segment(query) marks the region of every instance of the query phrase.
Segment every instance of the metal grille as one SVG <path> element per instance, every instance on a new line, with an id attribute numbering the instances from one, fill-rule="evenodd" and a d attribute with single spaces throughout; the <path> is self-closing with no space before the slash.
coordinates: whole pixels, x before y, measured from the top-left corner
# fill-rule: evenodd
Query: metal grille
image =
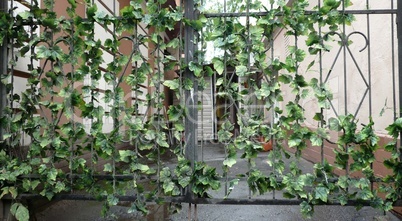
<path id="1" fill-rule="evenodd" d="M 266 205 L 297 205 L 304 201 L 300 199 L 289 200 L 282 197 L 283 192 L 274 189 L 261 197 L 254 197 L 255 188 L 250 185 L 250 178 L 255 168 L 279 185 L 284 181 L 283 174 L 277 172 L 279 167 L 287 167 L 294 159 L 284 160 L 275 137 L 269 137 L 274 149 L 268 153 L 262 152 L 252 159 L 243 156 L 248 153 L 235 148 L 235 138 L 245 132 L 243 128 L 253 123 L 254 118 L 262 119 L 266 129 L 272 129 L 274 124 L 281 120 L 281 115 L 273 111 L 277 106 L 284 110 L 288 100 L 294 99 L 290 89 L 284 89 L 284 101 L 268 100 L 262 101 L 256 94 L 259 88 L 278 84 L 279 73 L 273 69 L 277 62 L 285 62 L 292 50 L 305 49 L 305 37 L 289 35 L 287 28 L 271 30 L 273 34 L 268 38 L 261 38 L 257 45 L 252 45 L 256 19 L 269 15 L 277 5 L 269 3 L 265 5 L 267 10 L 255 11 L 250 10 L 251 0 L 245 1 L 240 5 L 232 5 L 223 0 L 222 11 L 200 13 L 210 22 L 220 22 L 224 28 L 236 28 L 234 24 L 241 26 L 244 50 L 248 57 L 236 58 L 228 48 L 217 50 L 218 56 L 209 59 L 220 58 L 222 71 L 205 61 L 212 49 L 207 39 L 208 29 L 197 31 L 190 25 L 179 24 L 179 64 L 174 77 L 179 77 L 180 89 L 186 81 L 192 82 L 192 89 L 178 91 L 178 105 L 187 108 L 182 141 L 174 142 L 174 135 L 163 119 L 167 111 L 163 103 L 164 64 L 160 61 L 167 58 L 168 52 L 160 48 L 157 42 L 166 40 L 159 37 L 164 34 L 151 27 L 146 27 L 140 22 L 136 23 L 132 32 L 126 35 L 120 33 L 115 25 L 104 25 L 92 22 L 94 33 L 86 33 L 92 49 L 87 56 L 103 53 L 103 63 L 94 59 L 82 66 L 75 60 L 60 67 L 56 61 L 42 61 L 37 55 L 43 48 L 42 44 L 31 45 L 25 56 L 20 56 L 12 43 L 1 47 L 1 60 L 2 80 L 8 78 L 13 88 L 7 92 L 5 84 L 0 84 L 1 114 L 6 114 L 5 107 L 10 107 L 12 116 L 25 108 L 18 99 L 13 98 L 14 94 L 31 94 L 33 101 L 40 90 L 40 84 L 25 89 L 26 81 L 33 79 L 32 74 L 39 79 L 43 79 L 42 73 L 58 72 L 63 75 L 64 84 L 70 85 L 71 92 L 78 88 L 82 91 L 83 101 L 92 104 L 95 112 L 102 106 L 104 116 L 87 113 L 87 117 L 79 117 L 74 108 L 54 114 L 45 109 L 43 103 L 35 103 L 29 107 L 38 109 L 37 114 L 30 116 L 71 124 L 73 128 L 82 127 L 82 132 L 88 134 L 83 143 L 77 143 L 76 134 L 68 138 L 69 148 L 64 152 L 68 156 L 61 162 L 50 161 L 51 167 L 64 169 L 72 188 L 81 181 L 81 177 L 88 176 L 95 180 L 111 181 L 114 190 L 122 182 L 132 181 L 136 183 L 156 181 L 160 189 L 160 175 L 164 166 L 175 167 L 177 162 L 166 157 L 157 146 L 166 141 L 170 146 L 177 145 L 178 152 L 183 152 L 193 168 L 198 161 L 206 162 L 221 174 L 222 192 L 210 192 L 213 198 L 196 197 L 191 191 L 191 186 L 180 190 L 180 196 L 174 197 L 160 196 L 167 202 L 186 202 L 192 204 L 243 204 Z M 305 126 L 313 129 L 324 128 L 331 117 L 351 114 L 363 124 L 368 124 L 369 116 L 379 123 L 377 130 L 382 131 L 400 115 L 401 97 L 399 93 L 401 85 L 399 54 L 401 28 L 396 28 L 396 15 L 401 12 L 396 8 L 396 1 L 367 1 L 363 4 L 358 3 L 350 7 L 345 7 L 346 1 L 342 1 L 339 14 L 357 18 L 350 26 L 344 22 L 335 32 L 317 24 L 317 38 L 328 39 L 328 48 L 307 56 L 304 61 L 296 64 L 295 74 L 318 79 L 319 84 L 326 84 L 333 93 L 334 99 L 328 101 L 329 109 L 319 108 L 316 98 L 304 98 L 299 100 L 306 112 Z M 150 178 L 135 173 L 125 174 L 119 170 L 120 164 L 112 156 L 111 161 L 101 162 L 102 151 L 126 151 L 134 157 L 142 154 L 141 149 L 147 146 L 154 150 L 154 161 L 148 165 L 156 170 L 156 175 Z M 126 135 L 125 127 L 119 126 L 124 117 L 113 117 L 112 112 L 127 104 L 117 103 L 115 98 L 104 99 L 110 94 L 118 94 L 120 89 L 124 95 L 124 99 L 133 110 L 129 121 L 145 123 L 149 119 L 155 120 L 155 133 L 166 135 L 167 140 L 154 134 L 144 134 L 152 137 L 141 143 L 141 139 L 135 134 Z M 329 139 L 320 146 L 308 148 L 303 154 L 318 162 L 333 161 L 334 140 Z M 215 68 L 209 78 L 210 89 L 198 91 L 200 81 L 194 74 L 190 63 L 198 63 Z M 119 13 L 118 1 L 91 1 L 109 16 L 124 20 Z M 27 155 L 33 139 L 22 131 L 18 152 L 7 152 L 23 159 L 34 156 Z M 257 46 L 264 47 L 269 76 L 255 64 L 253 50 Z M 193 0 L 179 3 L 184 9 L 185 19 L 196 20 L 200 14 Z M 47 42 L 48 46 L 74 53 L 75 43 L 61 40 L 57 42 Z M 76 194 L 72 189 L 70 193 L 56 195 L 53 199 L 71 199 L 94 200 L 95 196 Z M 139 81 L 133 85 L 122 84 L 123 79 L 129 71 L 134 78 L 140 71 L 147 73 L 146 80 L 131 79 Z M 3 1 L 2 9 L 30 7 L 35 2 L 15 1 Z M 34 20 L 26 26 L 32 43 L 41 32 Z M 135 201 L 142 195 L 137 192 L 131 195 L 125 194 L 117 196 L 121 201 Z M 112 147 L 106 146 L 110 134 L 123 137 L 121 142 Z M 236 154 L 239 168 L 228 167 L 221 169 L 221 165 L 228 165 L 228 158 Z M 91 130 L 102 126 L 104 140 L 91 136 Z M 307 16 L 313 14 L 323 7 L 323 1 L 310 1 L 319 7 L 306 11 Z M 119 41 L 122 46 L 115 48 L 106 47 L 107 38 Z M 76 33 L 73 25 L 69 33 L 46 33 L 51 36 L 63 34 L 73 37 Z M 20 196 L 31 199 L 40 198 L 39 194 L 27 193 Z M 370 203 L 350 200 L 347 205 L 367 205 Z M 156 97 L 151 101 L 147 100 L 145 95 L 155 91 Z M 319 122 L 312 120 L 317 109 L 322 117 Z M 26 179 L 40 179 L 38 174 L 21 176 Z M 230 41 L 231 35 L 223 31 L 223 41 Z M 211 118 L 208 132 L 204 123 L 206 116 Z M 352 177 L 347 166 L 345 170 L 336 172 Z M 280 22 L 283 15 L 279 13 L 272 18 Z M 225 96 L 229 92 L 245 98 Z M 225 131 L 231 133 L 229 140 L 223 137 Z M 59 95 L 48 95 L 48 99 L 52 101 Z M 113 73 L 113 65 L 122 70 Z M 4 136 L 7 128 L 2 128 L 0 136 Z M 56 130 L 57 123 L 53 128 L 43 128 L 50 131 Z M 236 186 L 247 186 L 237 192 Z M 371 167 L 378 166 L 381 162 L 377 160 Z M 246 95 L 240 93 L 246 89 L 250 92 Z M 17 11 L 9 10 L 13 17 Z M 243 72 L 253 72 L 245 77 Z M 72 115 L 65 120 L 65 114 Z M 231 198 L 229 194 L 240 197 Z M 338 205 L 338 201 L 329 204 Z M 154 37 L 158 40 L 149 40 Z M 15 40 L 10 38 L 9 43 Z"/>

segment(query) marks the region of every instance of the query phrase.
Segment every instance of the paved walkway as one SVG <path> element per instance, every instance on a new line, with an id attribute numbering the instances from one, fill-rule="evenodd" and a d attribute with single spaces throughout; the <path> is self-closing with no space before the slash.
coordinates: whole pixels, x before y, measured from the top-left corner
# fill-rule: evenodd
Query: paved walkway
<path id="1" fill-rule="evenodd" d="M 244 205 L 198 205 L 196 211 L 192 205 L 190 212 L 189 205 L 184 204 L 180 213 L 167 216 L 167 206 L 162 206 L 154 205 L 150 207 L 154 212 L 147 217 L 142 217 L 137 214 L 126 214 L 128 207 L 121 205 L 110 209 L 114 215 L 107 218 L 100 218 L 101 203 L 97 202 L 75 201 L 60 201 L 37 215 L 37 220 L 50 221 L 56 220 L 61 221 L 92 220 L 104 221 L 105 220 L 118 220 L 122 221 L 135 220 L 145 220 L 149 221 L 160 220 L 167 220 L 176 221 L 187 220 L 190 215 L 194 221 L 195 213 L 199 221 L 225 221 L 246 220 L 255 221 L 259 220 L 280 221 L 294 221 L 303 220 L 301 215 L 299 206 L 266 206 Z M 370 207 L 364 207 L 358 211 L 353 207 L 331 206 L 316 206 L 314 215 L 311 221 L 370 221 L 374 220 L 381 221 L 396 221 L 401 220 L 389 212 L 385 214 Z M 224 150 L 222 146 L 209 144 L 204 146 L 203 150 L 203 154 L 199 154 L 209 165 L 214 166 L 220 171 L 223 159 L 224 161 Z M 246 182 L 239 182 L 231 194 L 230 198 L 247 198 L 249 193 Z M 239 160 L 231 169 L 232 176 L 247 171 L 247 163 L 243 160 Z M 260 153 L 256 162 L 256 166 L 261 169 L 268 168 L 266 161 L 267 153 Z M 312 163 L 301 159 L 298 166 L 305 172 L 312 172 L 313 168 Z M 224 194 L 223 190 L 211 192 L 212 197 L 222 198 Z M 272 198 L 272 194 L 267 194 L 263 196 L 252 196 L 258 198 Z M 277 192 L 277 197 L 281 194 Z"/>
<path id="2" fill-rule="evenodd" d="M 248 205 L 197 205 L 197 216 L 199 221 L 223 221 L 244 220 L 251 221 L 258 220 L 281 221 L 293 221 L 304 220 L 300 212 L 300 206 L 272 206 L 268 205 L 264 206 Z M 383 221 L 396 221 L 401 220 L 389 212 L 385 214 L 381 211 L 376 210 L 370 207 L 364 207 L 358 211 L 353 207 L 339 206 L 314 206 L 315 210 L 313 218 L 307 220 L 318 221 L 370 221 L 374 220 Z M 219 170 L 224 159 L 224 152 L 223 147 L 209 144 L 203 148 L 204 152 L 203 156 L 205 161 L 210 165 L 215 167 Z M 249 193 L 246 182 L 239 182 L 230 195 L 231 198 L 247 198 Z M 239 173 L 245 173 L 248 167 L 246 160 L 239 160 L 231 169 L 231 177 Z M 181 213 L 172 215 L 170 220 L 175 221 L 188 220 L 189 212 L 189 205 L 184 205 Z M 267 171 L 269 166 L 267 164 L 267 153 L 261 152 L 256 161 L 256 165 L 259 169 Z M 306 173 L 313 173 L 313 164 L 305 160 L 301 159 L 298 164 L 301 170 Z M 222 191 L 210 193 L 213 197 L 222 198 L 225 194 Z M 272 199 L 272 194 L 266 194 L 263 196 L 251 196 L 254 198 L 263 198 Z M 195 208 L 191 207 L 191 217 L 194 218 Z M 294 159 L 290 159 L 285 162 L 287 166 Z M 277 198 L 280 198 L 281 193 L 276 193 Z"/>

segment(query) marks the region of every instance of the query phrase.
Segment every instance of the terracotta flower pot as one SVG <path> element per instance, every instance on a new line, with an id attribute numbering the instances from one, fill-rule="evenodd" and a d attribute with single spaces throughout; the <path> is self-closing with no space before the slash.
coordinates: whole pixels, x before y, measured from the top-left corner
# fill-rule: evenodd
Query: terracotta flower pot
<path id="1" fill-rule="evenodd" d="M 265 140 L 263 136 L 260 136 L 259 139 L 258 139 L 262 146 L 263 147 L 263 151 L 267 152 L 268 151 L 272 150 L 273 149 L 272 140 L 266 141 Z"/>

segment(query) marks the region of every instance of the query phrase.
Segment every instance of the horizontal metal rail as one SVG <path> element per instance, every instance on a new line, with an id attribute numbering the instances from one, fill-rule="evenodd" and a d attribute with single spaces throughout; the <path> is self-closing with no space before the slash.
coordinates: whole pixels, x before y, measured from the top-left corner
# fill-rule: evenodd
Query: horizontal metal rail
<path id="1" fill-rule="evenodd" d="M 269 14 L 269 12 L 248 12 L 250 13 L 244 12 L 235 12 L 231 13 L 208 13 L 202 14 L 207 18 L 228 17 L 241 17 L 252 16 L 258 17 L 265 16 Z M 397 14 L 397 10 L 395 9 L 376 9 L 378 10 L 372 9 L 373 10 L 367 9 L 369 10 L 352 10 L 338 11 L 339 13 L 346 14 L 364 14 L 362 15 L 369 14 Z M 304 12 L 306 15 L 310 15 L 319 12 L 316 10 L 309 10 Z M 284 15 L 282 14 L 284 13 L 278 13 L 275 15 L 280 16 Z"/>
<path id="2" fill-rule="evenodd" d="M 251 199 L 229 198 L 224 199 L 218 198 L 190 198 L 182 196 L 175 197 L 157 197 L 167 203 L 180 203 L 203 204 L 230 205 L 297 205 L 301 204 L 304 200 L 296 199 Z M 97 201 L 106 199 L 105 196 L 96 197 L 91 195 L 83 194 L 56 194 L 53 198 L 53 200 L 74 200 L 93 201 Z M 355 200 L 349 200 L 343 206 L 369 206 L 373 205 L 371 201 Z M 43 199 L 47 198 L 39 194 L 19 194 L 18 199 L 24 200 Z M 132 202 L 136 201 L 138 197 L 135 195 L 118 195 L 114 196 L 122 202 Z M 329 201 L 325 203 L 316 205 L 343 205 L 339 202 L 335 201 Z M 402 206 L 402 200 L 398 200 L 394 202 L 393 206 Z M 154 199 L 148 199 L 147 202 L 154 202 Z M 10 198 L 11 200 L 11 196 L 7 195 L 6 194 L 5 199 Z"/>
<path id="3" fill-rule="evenodd" d="M 203 15 L 207 18 L 230 17 L 244 17 L 248 16 L 255 17 L 260 17 L 265 16 L 269 14 L 269 11 L 265 11 L 263 12 L 236 12 L 214 13 L 205 13 L 201 15 Z M 362 15 L 375 14 L 381 15 L 388 14 L 397 14 L 397 9 L 369 9 L 367 10 L 349 10 L 341 11 L 343 10 L 338 10 L 339 13 L 344 14 Z M 38 21 L 23 21 L 22 24 L 27 26 L 34 25 L 40 25 Z M 319 12 L 316 10 L 306 10 L 304 15 L 309 15 Z M 117 17 L 113 17 L 113 20 L 123 20 L 126 18 L 119 16 L 115 16 Z M 279 12 L 275 14 L 277 15 L 275 16 L 283 16 L 283 12 Z M 82 21 L 83 22 L 89 21 L 91 19 L 85 18 L 83 18 Z M 73 20 L 71 19 L 65 19 L 65 21 L 68 21 L 73 22 Z"/>
<path id="4" fill-rule="evenodd" d="M 155 176 L 139 176 L 122 174 L 110 175 L 105 174 L 105 175 L 98 174 L 96 175 L 91 175 L 91 177 L 95 180 L 104 180 L 111 181 L 109 180 L 124 181 L 132 180 L 134 179 L 142 181 L 147 180 L 153 179 L 157 179 L 157 177 Z M 22 175 L 18 178 L 25 179 L 40 179 L 42 175 L 36 174 L 30 174 L 26 175 Z M 82 174 L 66 174 L 66 178 L 75 180 L 83 177 L 87 177 L 86 175 Z M 327 179 L 323 179 L 320 181 L 324 181 L 330 183 L 334 183 L 338 182 L 338 178 L 331 178 Z M 240 181 L 245 181 L 248 179 L 245 177 L 228 177 L 229 180 L 237 179 Z M 369 181 L 379 183 L 385 182 L 380 178 L 376 178 Z M 281 183 L 284 179 L 280 177 L 277 177 L 276 180 L 277 183 Z M 353 178 L 351 177 L 348 179 L 353 180 L 358 180 L 361 178 Z M 225 178 L 220 178 L 221 181 L 225 181 L 227 179 Z"/>

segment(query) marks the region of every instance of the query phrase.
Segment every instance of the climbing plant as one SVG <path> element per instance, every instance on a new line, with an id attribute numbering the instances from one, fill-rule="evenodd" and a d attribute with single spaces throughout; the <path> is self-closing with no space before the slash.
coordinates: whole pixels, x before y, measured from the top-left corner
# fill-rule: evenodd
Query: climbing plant
<path id="1" fill-rule="evenodd" d="M 401 119 L 397 120 L 386 129 L 394 140 L 384 147 L 393 156 L 383 163 L 394 172 L 383 180 L 376 176 L 371 165 L 375 159 L 374 152 L 379 148 L 379 140 L 373 127 L 373 121 L 358 130 L 356 117 L 348 115 L 325 120 L 321 110 L 329 108 L 332 95 L 326 84 L 316 78 L 307 78 L 299 68 L 309 54 L 313 55 L 330 50 L 333 35 L 343 25 L 351 24 L 355 18 L 338 10 L 353 3 L 347 0 L 324 0 L 322 5 L 314 7 L 308 0 L 282 1 L 271 1 L 273 8 L 269 10 L 258 0 L 232 1 L 225 10 L 246 13 L 246 18 L 206 18 L 209 11 L 197 0 L 196 5 L 200 13 L 195 20 L 186 19 L 183 5 L 175 8 L 165 6 L 166 0 L 145 1 L 133 0 L 119 11 L 119 16 L 113 16 L 101 10 L 89 0 L 68 0 L 67 19 L 54 12 L 56 1 L 46 0 L 41 8 L 35 0 L 27 11 L 16 13 L 14 8 L 0 14 L 0 43 L 11 51 L 18 51 L 9 61 L 9 72 L 0 77 L 7 90 L 8 105 L 2 108 L 1 127 L 3 132 L 0 154 L 0 176 L 1 198 L 12 199 L 11 213 L 19 220 L 29 220 L 29 212 L 23 194 L 39 195 L 51 200 L 58 194 L 69 193 L 79 190 L 105 202 L 105 216 L 109 207 L 118 204 L 122 196 L 135 194 L 129 212 L 139 211 L 147 214 L 146 201 L 163 202 L 166 196 L 182 196 L 188 189 L 193 197 L 208 197 L 208 191 L 222 188 L 220 181 L 238 161 L 239 152 L 248 163 L 248 171 L 243 175 L 252 192 L 261 194 L 275 190 L 283 190 L 283 197 L 300 199 L 302 215 L 312 216 L 316 204 L 339 203 L 344 206 L 351 200 L 370 203 L 373 207 L 388 211 L 401 196 L 400 151 L 396 146 L 402 129 Z M 238 102 L 238 124 L 241 128 L 239 134 L 233 134 L 235 125 L 227 115 L 223 116 L 218 135 L 219 142 L 225 144 L 225 158 L 222 163 L 223 175 L 204 162 L 193 162 L 185 158 L 186 144 L 185 120 L 189 119 L 184 92 L 196 89 L 201 90 L 206 87 L 205 77 L 217 74 L 217 95 L 227 103 L 226 109 Z M 289 147 L 299 159 L 304 151 L 311 146 L 322 146 L 330 131 L 339 132 L 334 165 L 325 160 L 315 164 L 313 173 L 303 173 L 296 162 L 286 165 L 283 157 L 290 158 Z M 266 42 L 272 43 L 276 32 L 283 29 L 292 38 L 305 38 L 304 45 L 290 45 L 288 56 L 284 59 L 269 57 Z M 14 93 L 13 72 L 19 57 L 29 56 L 27 89 L 20 94 Z M 275 142 L 275 149 L 267 154 L 269 164 L 274 168 L 268 175 L 256 167 L 256 159 L 261 149 L 260 143 L 254 138 L 260 135 Z M 186 64 L 181 57 L 185 42 L 182 33 L 186 26 L 197 32 L 193 43 L 200 47 L 195 53 L 196 59 Z M 316 130 L 305 126 L 306 114 L 301 101 L 309 96 L 315 97 L 319 105 L 314 120 L 320 125 Z M 163 86 L 168 87 L 181 102 L 165 110 Z M 144 84 L 150 84 L 145 100 L 131 99 L 131 91 L 139 91 Z M 113 31 L 111 37 L 101 42 L 96 35 L 97 25 Z M 161 156 L 166 153 L 172 154 L 178 162 L 174 168 L 164 166 Z M 342 169 L 351 172 L 362 171 L 362 177 L 357 179 L 347 175 L 335 176 L 334 169 Z M 207 42 L 213 42 L 214 47 L 222 54 L 207 60 Z M 252 113 L 246 107 L 256 101 L 262 104 L 258 112 Z M 179 78 L 164 80 L 165 71 L 177 71 Z M 267 125 L 263 115 L 268 110 L 277 118 Z M 164 33 L 179 29 L 178 37 L 166 40 Z M 129 41 L 132 49 L 127 55 L 121 52 L 124 41 Z M 27 134 L 31 140 L 29 146 L 21 146 L 22 134 Z M 291 88 L 292 100 L 284 101 L 284 88 Z M 195 83 L 182 75 L 187 69 L 195 75 Z M 236 83 L 230 80 L 229 68 L 240 80 Z M 149 47 L 148 54 L 141 53 L 140 47 L 146 43 Z M 112 121 L 112 128 L 105 132 L 105 120 Z M 370 184 L 376 180 L 383 184 L 375 190 Z M 142 23 L 149 31 L 144 34 L 138 29 Z M 268 11 L 263 15 L 251 15 L 251 11 Z M 239 182 L 237 178 L 230 181 L 230 190 Z M 99 85 L 104 82 L 108 86 L 104 91 L 99 90 Z M 140 115 L 139 107 L 147 107 L 145 115 Z M 81 119 L 91 122 L 90 128 L 86 128 Z M 77 8 L 85 8 L 85 15 L 79 14 Z M 259 74 L 263 80 L 260 84 L 254 78 Z M 106 54 L 113 55 L 111 61 L 106 60 Z M 129 148 L 118 148 L 129 143 Z M 283 102 L 284 110 L 277 104 Z M 313 7 L 313 13 L 305 13 Z M 380 198 L 380 192 L 388 194 Z M 64 171 L 61 165 L 68 165 Z"/>

